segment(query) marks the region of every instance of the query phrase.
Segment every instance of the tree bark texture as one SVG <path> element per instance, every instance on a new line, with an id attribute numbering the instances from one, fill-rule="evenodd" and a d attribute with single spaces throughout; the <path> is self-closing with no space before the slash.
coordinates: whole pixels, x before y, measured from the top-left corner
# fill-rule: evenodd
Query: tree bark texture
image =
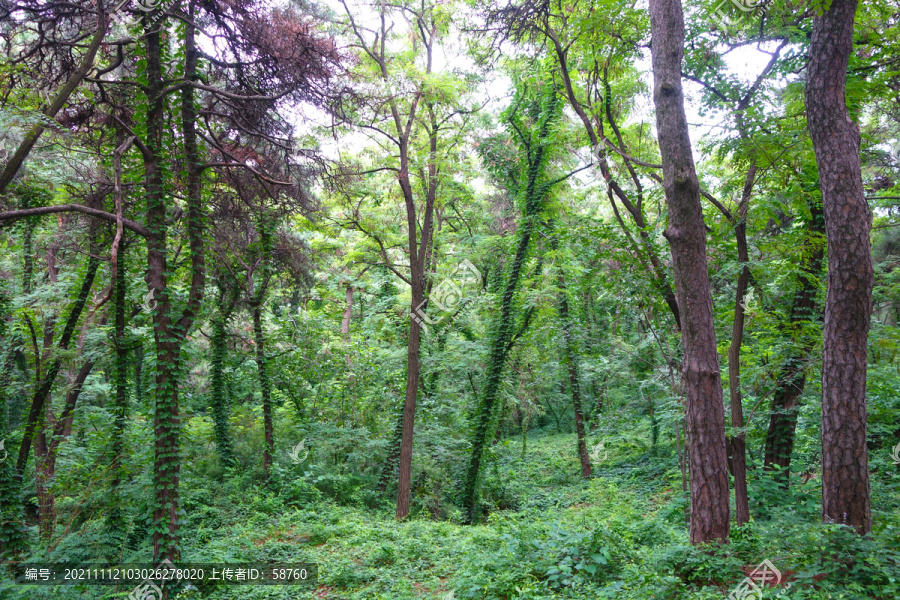
<path id="1" fill-rule="evenodd" d="M 685 113 L 681 77 L 684 37 L 683 9 L 680 0 L 650 0 L 654 85 L 654 98 L 669 220 L 665 235 L 671 246 L 676 293 L 681 314 L 684 359 L 682 364 L 688 426 L 691 506 L 690 539 L 692 544 L 728 539 L 729 531 L 729 489 L 724 422 L 724 407 L 713 319 L 711 291 L 707 269 L 705 229 L 696 174 Z"/>
<path id="2" fill-rule="evenodd" d="M 871 225 L 869 208 L 865 199 L 859 158 L 860 136 L 858 125 L 852 121 L 845 100 L 846 74 L 852 49 L 856 0 L 832 0 L 830 7 L 814 19 L 810 50 L 806 96 L 808 124 L 816 156 L 824 209 L 828 252 L 828 285 L 824 321 L 822 380 L 822 449 L 823 521 L 851 525 L 862 535 L 872 530 L 866 442 L 866 395 L 867 340 L 871 310 L 874 272 L 869 236 Z"/>

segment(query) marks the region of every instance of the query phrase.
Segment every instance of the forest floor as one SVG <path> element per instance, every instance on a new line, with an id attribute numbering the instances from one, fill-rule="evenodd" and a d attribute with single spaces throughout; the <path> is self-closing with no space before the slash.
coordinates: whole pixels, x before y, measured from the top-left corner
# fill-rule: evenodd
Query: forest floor
<path id="1" fill-rule="evenodd" d="M 783 571 L 792 588 L 777 587 L 761 590 L 759 598 L 882 598 L 840 582 L 850 556 L 883 569 L 889 579 L 897 564 L 897 545 L 884 542 L 899 530 L 897 502 L 887 502 L 890 511 L 876 511 L 876 522 L 881 524 L 874 540 L 860 541 L 829 528 L 816 528 L 819 507 L 815 479 L 775 498 L 773 490 L 757 483 L 750 490 L 762 499 L 750 526 L 733 530 L 729 548 L 707 553 L 687 545 L 686 508 L 674 448 L 660 446 L 654 454 L 641 440 L 619 438 L 596 454 L 595 476 L 589 481 L 580 480 L 573 434 L 539 434 L 528 438 L 527 453 L 522 457 L 521 437 L 495 444 L 484 486 L 491 502 L 507 508 L 493 511 L 482 526 L 458 525 L 458 513 L 431 514 L 427 497 L 408 521 L 398 524 L 386 499 L 375 508 L 320 498 L 307 502 L 285 501 L 284 494 L 247 493 L 246 482 L 234 482 L 234 493 L 222 495 L 209 489 L 185 486 L 184 562 L 250 562 L 317 563 L 319 571 L 315 586 L 223 586 L 211 591 L 182 593 L 178 599 L 209 598 L 213 600 L 280 599 L 384 600 L 461 599 L 532 600 L 546 598 L 651 598 L 724 599 L 753 567 L 767 559 Z M 95 586 L 55 588 L 0 585 L 0 599 L 126 598 L 129 591 Z M 99 540 L 83 531 L 60 544 L 55 555 L 69 555 Z M 431 513 L 447 511 L 448 502 L 435 498 Z M 780 504 L 783 509 L 761 509 L 763 505 Z M 827 553 L 825 561 L 813 557 Z"/>

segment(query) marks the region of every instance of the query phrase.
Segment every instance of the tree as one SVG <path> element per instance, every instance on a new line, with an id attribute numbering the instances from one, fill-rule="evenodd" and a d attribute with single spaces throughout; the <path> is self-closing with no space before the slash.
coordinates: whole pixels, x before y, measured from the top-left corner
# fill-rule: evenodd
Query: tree
<path id="1" fill-rule="evenodd" d="M 810 47 L 806 93 L 807 119 L 819 170 L 828 254 L 828 284 L 825 308 L 822 379 L 822 516 L 825 521 L 850 525 L 862 535 L 872 531 L 866 437 L 866 389 L 867 343 L 871 310 L 874 273 L 870 243 L 871 216 L 864 192 L 859 156 L 860 133 L 848 110 L 845 97 L 847 70 L 853 46 L 853 30 L 857 0 L 833 0 L 823 13 L 815 17 Z"/>
<path id="2" fill-rule="evenodd" d="M 711 291 L 707 269 L 706 234 L 700 200 L 700 189 L 694 164 L 684 105 L 681 76 L 684 40 L 683 10 L 680 0 L 650 0 L 654 99 L 669 221 L 665 234 L 671 246 L 676 293 L 682 322 L 683 362 L 682 366 L 688 427 L 691 503 L 690 542 L 694 544 L 727 539 L 729 532 L 729 494 L 723 400 L 713 318 Z"/>
<path id="3" fill-rule="evenodd" d="M 556 181 L 548 180 L 547 171 L 553 144 L 554 123 L 559 119 L 561 111 L 555 88 L 546 78 L 520 82 L 513 104 L 505 112 L 505 120 L 518 149 L 514 162 L 497 169 L 520 209 L 522 221 L 517 231 L 516 251 L 508 265 L 504 280 L 499 314 L 492 328 L 486 372 L 475 412 L 471 455 L 463 484 L 462 503 L 468 523 L 474 523 L 478 517 L 477 485 L 485 445 L 493 439 L 496 416 L 496 404 L 500 393 L 501 379 L 511 347 L 519 333 L 514 332 L 515 324 L 514 300 L 527 256 L 551 187 Z M 523 331 L 527 327 L 530 317 L 526 313 L 517 332 Z"/>

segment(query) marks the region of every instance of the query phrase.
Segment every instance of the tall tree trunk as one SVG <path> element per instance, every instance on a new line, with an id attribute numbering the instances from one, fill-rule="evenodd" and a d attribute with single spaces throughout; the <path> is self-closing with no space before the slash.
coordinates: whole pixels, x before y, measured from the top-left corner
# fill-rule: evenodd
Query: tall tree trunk
<path id="1" fill-rule="evenodd" d="M 677 299 L 681 315 L 684 353 L 683 372 L 688 427 L 691 501 L 690 542 L 694 544 L 727 539 L 729 534 L 729 493 L 723 400 L 713 318 L 711 291 L 707 268 L 705 229 L 696 174 L 685 113 L 681 77 L 684 37 L 683 8 L 680 0 L 650 0 L 654 86 L 654 98 L 669 220 L 665 236 L 670 242 Z"/>
<path id="2" fill-rule="evenodd" d="M 577 447 L 583 478 L 590 479 L 592 472 L 590 460 L 587 448 L 577 359 L 574 349 L 572 330 L 565 278 L 560 269 L 557 280 L 560 291 L 559 296 L 559 312 L 563 337 L 563 356 L 568 372 L 570 388 L 572 397 L 576 429 Z M 558 243 L 554 236 L 552 242 L 553 250 L 557 251 Z"/>
<path id="3" fill-rule="evenodd" d="M 230 292 L 226 301 L 225 294 L 220 295 L 219 312 L 212 324 L 213 329 L 211 343 L 211 404 L 213 415 L 216 444 L 221 463 L 227 468 L 235 466 L 235 461 L 228 420 L 228 406 L 224 368 L 227 355 L 227 333 L 226 328 L 237 299 L 237 294 Z"/>
<path id="4" fill-rule="evenodd" d="M 202 164 L 197 146 L 195 98 L 193 86 L 181 87 L 182 135 L 187 176 L 186 195 L 186 225 L 190 252 L 191 282 L 187 304 L 180 317 L 174 313 L 168 289 L 166 187 L 163 134 L 166 127 L 161 34 L 165 28 L 152 18 L 159 16 L 158 10 L 144 15 L 147 81 L 147 144 L 143 147 L 147 206 L 147 283 L 158 302 L 152 313 L 156 359 L 154 421 L 154 561 L 165 558 L 174 563 L 180 558 L 179 515 L 180 436 L 179 382 L 182 372 L 182 347 L 201 305 L 205 284 L 204 232 L 201 191 Z M 185 79 L 196 80 L 197 56 L 194 26 L 189 22 L 185 27 Z M 169 597 L 165 589 L 163 600 Z"/>
<path id="5" fill-rule="evenodd" d="M 797 337 L 793 350 L 779 371 L 771 405 L 770 418 L 765 444 L 764 465 L 765 470 L 777 470 L 784 485 L 788 485 L 792 452 L 794 443 L 799 401 L 805 387 L 807 367 L 816 339 L 802 332 L 802 323 L 820 318 L 821 307 L 817 299 L 825 253 L 825 228 L 823 208 L 819 202 L 809 201 L 811 217 L 808 227 L 809 233 L 804 249 L 803 262 L 794 295 L 789 320 L 789 331 Z"/>
<path id="6" fill-rule="evenodd" d="M 530 244 L 539 224 L 539 215 L 548 193 L 550 184 L 541 180 L 545 176 L 546 147 L 549 143 L 551 121 L 557 113 L 557 100 L 555 93 L 548 101 L 542 102 L 542 120 L 539 124 L 534 146 L 528 148 L 525 169 L 526 179 L 522 187 L 523 205 L 522 223 L 518 231 L 519 239 L 516 253 L 509 267 L 499 313 L 493 332 L 480 405 L 475 413 L 475 426 L 472 439 L 472 451 L 464 482 L 462 501 L 467 523 L 474 523 L 478 517 L 477 486 L 484 447 L 493 437 L 491 430 L 494 424 L 494 406 L 499 396 L 502 375 L 513 341 L 513 301 Z"/>
<path id="7" fill-rule="evenodd" d="M 730 462 L 734 479 L 736 516 L 736 525 L 741 526 L 749 522 L 749 504 L 746 474 L 746 447 L 743 416 L 742 395 L 740 385 L 740 358 L 745 318 L 745 299 L 750 277 L 748 248 L 746 232 L 746 220 L 749 204 L 749 200 L 757 170 L 755 158 L 748 170 L 736 221 L 734 225 L 740 269 L 735 292 L 735 314 L 733 323 L 732 336 L 728 354 L 729 389 L 731 408 L 731 418 L 734 435 L 729 441 Z"/>
<path id="8" fill-rule="evenodd" d="M 265 339 L 261 321 L 261 311 L 259 303 L 255 303 L 251 306 L 254 332 L 254 342 L 256 350 L 256 361 L 263 406 L 265 441 L 263 457 L 265 476 L 269 477 L 274 458 L 274 431 L 271 394 L 271 383 L 265 346 Z"/>
<path id="9" fill-rule="evenodd" d="M 822 449 L 823 521 L 851 525 L 862 535 L 872 530 L 866 442 L 866 395 L 867 340 L 871 310 L 874 272 L 869 237 L 871 225 L 869 208 L 865 199 L 859 158 L 860 136 L 858 125 L 852 121 L 845 100 L 846 75 L 852 48 L 856 0 L 832 0 L 828 9 L 814 19 L 811 41 L 806 94 L 808 124 L 819 170 L 828 248 L 828 289 L 825 309 L 822 378 Z"/>
<path id="10" fill-rule="evenodd" d="M 47 429 L 41 430 L 34 440 L 34 446 L 36 469 L 36 487 L 39 503 L 39 528 L 41 540 L 48 544 L 55 528 L 56 518 L 55 498 L 50 486 L 55 476 L 55 465 L 61 443 L 70 436 L 74 419 L 74 412 L 83 386 L 94 365 L 93 360 L 88 360 L 82 365 L 66 395 L 65 405 L 58 421 L 54 419 L 51 408 L 47 405 L 46 414 Z M 50 430 L 49 441 L 46 433 Z"/>
<path id="11" fill-rule="evenodd" d="M 395 471 L 398 463 L 402 441 L 404 413 L 402 406 L 396 419 L 394 430 L 391 439 L 389 453 L 382 468 L 382 472 L 379 481 L 379 489 L 383 494 L 387 489 L 389 479 L 393 477 Z"/>
<path id="12" fill-rule="evenodd" d="M 125 521 L 120 486 L 124 476 L 124 462 L 126 458 L 126 448 L 125 435 L 127 426 L 128 408 L 128 358 L 129 350 L 126 335 L 126 325 L 127 273 L 123 272 L 116 274 L 114 294 L 114 336 L 115 362 L 113 368 L 113 376 L 115 384 L 115 398 L 112 406 L 114 418 L 112 433 L 111 455 L 113 476 L 110 485 L 110 500 L 109 527 L 110 531 L 121 533 L 125 528 Z"/>
<path id="13" fill-rule="evenodd" d="M 426 283 L 425 268 L 428 263 L 428 252 L 433 234 L 433 214 L 438 184 L 436 159 L 438 128 L 432 105 L 426 102 L 430 119 L 429 141 L 430 151 L 421 240 L 417 239 L 417 223 L 415 202 L 409 177 L 409 153 L 408 138 L 401 142 L 401 164 L 398 180 L 404 196 L 407 218 L 409 259 L 410 263 L 411 315 L 408 339 L 407 368 L 407 380 L 403 411 L 402 439 L 400 448 L 396 518 L 403 519 L 408 516 L 410 503 L 414 422 L 420 373 L 420 359 L 421 325 L 419 320 L 412 318 L 418 310 L 424 310 L 424 296 Z M 431 49 L 429 45 L 428 54 L 430 58 Z"/>

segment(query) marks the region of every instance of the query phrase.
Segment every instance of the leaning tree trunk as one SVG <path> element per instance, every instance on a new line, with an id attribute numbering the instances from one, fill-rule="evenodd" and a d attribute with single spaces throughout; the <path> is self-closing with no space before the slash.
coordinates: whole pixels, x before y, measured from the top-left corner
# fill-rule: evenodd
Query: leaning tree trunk
<path id="1" fill-rule="evenodd" d="M 665 236 L 670 242 L 678 303 L 682 318 L 683 374 L 688 428 L 691 504 L 690 541 L 695 544 L 716 540 L 726 540 L 729 534 L 729 491 L 722 388 L 713 320 L 711 290 L 707 271 L 706 236 L 699 191 L 684 107 L 681 77 L 684 37 L 684 24 L 681 0 L 650 0 L 655 107 L 669 221 Z"/>
<path id="2" fill-rule="evenodd" d="M 495 404 L 499 396 L 502 375 L 513 340 L 513 301 L 530 244 L 539 224 L 539 216 L 549 189 L 549 183 L 541 181 L 546 163 L 546 146 L 549 142 L 551 120 L 557 111 L 556 99 L 553 95 L 543 113 L 535 146 L 527 149 L 526 181 L 523 186 L 523 222 L 519 230 L 519 243 L 508 273 L 499 313 L 493 333 L 481 401 L 475 413 L 475 424 L 472 441 L 472 451 L 463 487 L 462 500 L 466 523 L 474 523 L 477 518 L 477 486 L 484 447 L 493 437 L 491 429 L 493 425 Z"/>
<path id="3" fill-rule="evenodd" d="M 21 482 L 34 439 L 42 429 L 44 421 L 43 417 L 45 404 L 49 396 L 62 364 L 62 359 L 57 356 L 49 366 L 37 389 L 34 391 L 22 441 L 20 445 L 16 466 L 17 476 Z M 97 256 L 97 245 L 93 242 L 87 268 L 78 293 L 67 318 L 57 348 L 59 352 L 67 350 L 75 332 L 75 328 L 86 305 L 100 262 Z"/>
<path id="4" fill-rule="evenodd" d="M 824 209 L 828 252 L 828 289 L 825 308 L 822 377 L 822 447 L 823 521 L 851 525 L 862 535 L 872 530 L 866 442 L 866 395 L 867 340 L 871 310 L 874 272 L 869 237 L 871 225 L 869 208 L 865 199 L 859 158 L 860 134 L 848 111 L 845 96 L 846 74 L 852 49 L 856 0 L 832 0 L 830 7 L 814 19 L 810 50 L 806 96 L 808 124 L 817 160 Z"/>

